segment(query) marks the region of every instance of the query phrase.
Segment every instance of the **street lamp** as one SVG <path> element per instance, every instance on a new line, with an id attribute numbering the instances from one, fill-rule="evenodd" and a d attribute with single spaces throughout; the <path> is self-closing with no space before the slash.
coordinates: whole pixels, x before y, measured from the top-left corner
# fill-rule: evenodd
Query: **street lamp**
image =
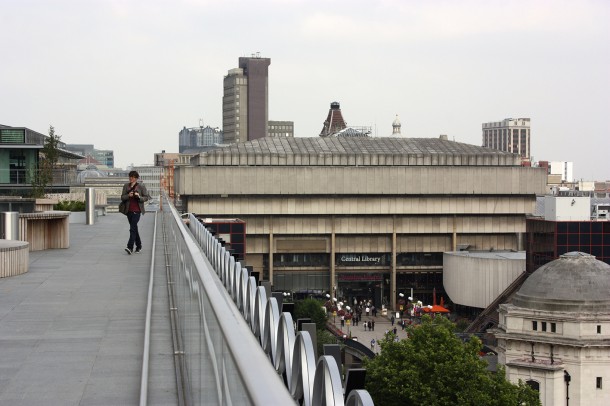
<path id="1" fill-rule="evenodd" d="M 351 338 L 350 327 L 351 321 L 350 323 L 351 318 L 350 320 L 349 317 L 346 321 L 348 329 L 348 336 L 350 336 Z M 346 306 L 346 308 L 345 309 L 347 310 L 348 314 L 351 310 L 350 306 Z"/>

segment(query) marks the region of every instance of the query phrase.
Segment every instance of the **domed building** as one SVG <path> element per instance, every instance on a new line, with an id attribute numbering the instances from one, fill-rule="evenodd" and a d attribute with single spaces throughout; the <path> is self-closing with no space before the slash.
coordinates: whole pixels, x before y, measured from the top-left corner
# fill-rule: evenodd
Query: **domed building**
<path id="1" fill-rule="evenodd" d="M 610 265 L 598 260 L 594 256 L 580 252 L 570 252 L 536 270 L 524 283 L 514 297 L 511 304 L 500 304 L 498 328 L 493 331 L 498 341 L 498 362 L 506 366 L 507 378 L 516 383 L 520 379 L 539 391 L 542 405 L 610 405 Z"/>

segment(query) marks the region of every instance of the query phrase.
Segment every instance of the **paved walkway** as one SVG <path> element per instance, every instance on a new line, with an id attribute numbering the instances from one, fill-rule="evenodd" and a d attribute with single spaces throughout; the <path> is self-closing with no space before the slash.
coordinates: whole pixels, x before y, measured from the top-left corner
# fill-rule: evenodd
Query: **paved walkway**
<path id="1" fill-rule="evenodd" d="M 124 250 L 128 236 L 128 225 L 125 217 L 117 212 L 97 218 L 94 225 L 70 224 L 70 248 L 30 252 L 30 272 L 19 276 L 0 279 L 0 405 L 134 405 L 139 404 L 145 320 L 155 216 L 154 212 L 143 216 L 140 222 L 140 231 L 144 244 L 143 253 L 128 255 Z M 161 231 L 161 217 L 158 218 L 158 229 L 151 343 L 151 356 L 148 404 L 169 405 L 176 403 L 175 375 L 168 315 L 167 292 Z"/>
<path id="2" fill-rule="evenodd" d="M 380 349 L 377 343 L 380 340 L 384 337 L 386 332 L 391 331 L 395 326 L 397 329 L 397 336 L 401 339 L 406 339 L 407 335 L 406 330 L 404 330 L 396 323 L 392 326 L 389 316 L 381 316 L 379 313 L 376 317 L 370 316 L 362 316 L 362 321 L 359 322 L 357 326 L 350 325 L 341 327 L 340 321 L 340 317 L 336 316 L 333 321 L 332 315 L 330 319 L 337 328 L 347 335 L 351 333 L 352 339 L 356 339 L 356 340 L 370 348 L 372 339 L 375 339 L 376 344 L 374 350 L 377 354 Z M 375 321 L 375 331 L 364 330 L 364 321 Z"/>

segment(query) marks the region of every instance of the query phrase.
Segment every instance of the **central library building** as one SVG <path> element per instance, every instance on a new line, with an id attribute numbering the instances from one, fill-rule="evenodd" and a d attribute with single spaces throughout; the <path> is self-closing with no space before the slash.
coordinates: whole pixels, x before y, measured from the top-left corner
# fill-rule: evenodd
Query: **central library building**
<path id="1" fill-rule="evenodd" d="M 261 280 L 268 280 L 275 291 L 323 295 L 327 294 L 348 300 L 372 300 L 379 309 L 384 305 L 396 310 L 398 298 L 412 296 L 426 304 L 431 303 L 434 290 L 448 302 L 460 303 L 446 296 L 443 275 L 443 253 L 457 251 L 523 251 L 526 228 L 526 215 L 534 211 L 537 195 L 544 195 L 546 188 L 546 169 L 522 166 L 518 155 L 439 138 L 312 137 L 308 138 L 264 138 L 210 150 L 192 158 L 190 166 L 177 167 L 174 186 L 185 210 L 203 218 L 242 220 L 246 224 L 245 262 Z M 488 289 L 482 282 L 480 290 Z"/>

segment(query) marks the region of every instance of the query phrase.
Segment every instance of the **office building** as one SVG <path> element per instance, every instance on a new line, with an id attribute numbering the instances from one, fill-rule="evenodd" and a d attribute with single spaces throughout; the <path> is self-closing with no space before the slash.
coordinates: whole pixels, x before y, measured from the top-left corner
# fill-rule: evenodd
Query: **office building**
<path id="1" fill-rule="evenodd" d="M 575 192 L 574 195 L 554 196 L 546 196 L 539 198 L 542 208 L 540 213 L 527 217 L 527 268 L 530 273 L 565 254 L 574 251 L 584 252 L 593 255 L 599 260 L 610 264 L 610 198 L 592 198 L 588 196 L 579 196 Z"/>
<path id="2" fill-rule="evenodd" d="M 186 128 L 185 126 L 179 133 L 179 153 L 185 153 L 185 151 L 202 151 L 209 147 L 213 147 L 214 145 L 223 143 L 223 131 L 218 128 L 213 128 L 209 126 L 201 127 Z"/>
<path id="3" fill-rule="evenodd" d="M 101 165 L 110 168 L 114 168 L 114 150 L 104 150 L 96 149 L 93 144 L 66 144 L 65 149 L 86 157 L 78 163 L 86 167 L 89 164 Z"/>
<path id="4" fill-rule="evenodd" d="M 268 136 L 271 137 L 294 137 L 294 122 L 290 121 L 269 121 L 268 130 L 269 131 Z"/>
<path id="5" fill-rule="evenodd" d="M 229 70 L 224 78 L 223 93 L 223 127 L 225 143 L 237 143 L 262 138 L 268 135 L 268 68 L 270 64 L 270 58 L 262 58 L 258 53 L 248 57 L 240 57 L 238 61 L 238 68 Z"/>
<path id="6" fill-rule="evenodd" d="M 530 118 L 518 118 L 516 119 L 508 118 L 498 122 L 482 123 L 483 141 L 482 147 L 489 148 L 520 155 L 525 160 L 530 160 Z"/>

